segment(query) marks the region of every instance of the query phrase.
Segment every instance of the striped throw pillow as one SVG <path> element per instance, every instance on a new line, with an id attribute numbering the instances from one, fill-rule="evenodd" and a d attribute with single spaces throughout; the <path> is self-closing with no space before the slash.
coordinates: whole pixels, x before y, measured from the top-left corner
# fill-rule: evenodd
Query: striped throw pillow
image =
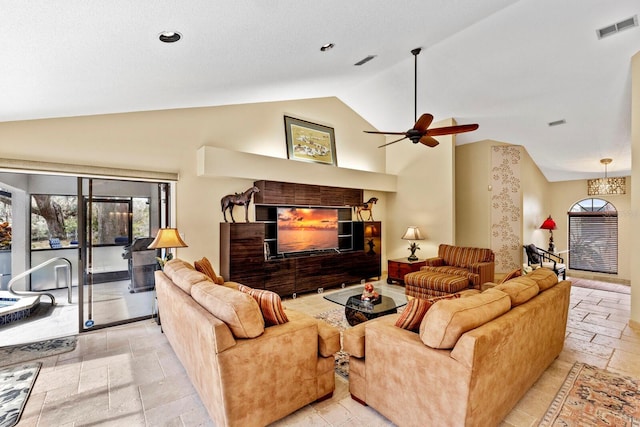
<path id="1" fill-rule="evenodd" d="M 194 266 L 196 270 L 204 274 L 210 278 L 213 282 L 219 285 L 224 284 L 224 278 L 221 276 L 217 276 L 214 269 L 209 260 L 205 256 L 200 260 L 194 262 Z"/>
<path id="2" fill-rule="evenodd" d="M 287 323 L 288 319 L 281 303 L 281 299 L 279 295 L 271 291 L 258 289 L 253 289 L 240 284 L 239 290 L 252 296 L 257 302 L 261 310 L 265 322 L 265 326 L 272 326 Z"/>
<path id="3" fill-rule="evenodd" d="M 425 315 L 432 305 L 436 303 L 437 301 L 445 299 L 452 299 L 459 298 L 461 294 L 453 294 L 427 299 L 414 298 L 409 301 L 403 312 L 397 320 L 395 325 L 398 327 L 409 330 L 414 332 L 418 332 L 421 323 Z"/>

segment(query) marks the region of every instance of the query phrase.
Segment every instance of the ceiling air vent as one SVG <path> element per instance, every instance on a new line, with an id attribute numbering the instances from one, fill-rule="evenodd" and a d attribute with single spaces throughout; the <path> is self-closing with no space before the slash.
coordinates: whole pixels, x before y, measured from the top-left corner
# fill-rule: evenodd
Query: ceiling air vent
<path id="1" fill-rule="evenodd" d="M 565 119 L 563 119 L 554 121 L 548 123 L 548 126 L 553 127 L 551 126 L 556 126 L 561 125 L 566 123 Z"/>
<path id="2" fill-rule="evenodd" d="M 635 27 L 639 26 L 638 25 L 637 15 L 626 19 L 619 22 L 596 30 L 597 35 L 599 39 L 615 34 L 623 30 Z"/>
<path id="3" fill-rule="evenodd" d="M 376 55 L 370 55 L 366 57 L 359 61 L 354 64 L 356 66 L 360 66 L 370 61 L 376 57 Z"/>

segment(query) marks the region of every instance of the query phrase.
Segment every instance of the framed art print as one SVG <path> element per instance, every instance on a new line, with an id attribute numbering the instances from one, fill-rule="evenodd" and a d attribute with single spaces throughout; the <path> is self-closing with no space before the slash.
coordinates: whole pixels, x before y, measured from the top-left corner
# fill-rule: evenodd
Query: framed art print
<path id="1" fill-rule="evenodd" d="M 313 123 L 287 116 L 284 115 L 287 150 L 287 155 L 289 159 L 326 164 L 337 166 L 335 144 L 335 137 L 333 128 Z"/>

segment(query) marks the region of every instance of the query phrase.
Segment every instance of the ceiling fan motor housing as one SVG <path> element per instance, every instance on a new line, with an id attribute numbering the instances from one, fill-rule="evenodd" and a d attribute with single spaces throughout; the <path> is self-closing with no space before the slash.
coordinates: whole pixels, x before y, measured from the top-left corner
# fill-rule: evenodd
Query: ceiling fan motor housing
<path id="1" fill-rule="evenodd" d="M 424 135 L 424 132 L 411 128 L 413 129 L 408 130 L 406 133 L 407 138 L 411 140 L 414 144 L 417 144 Z"/>

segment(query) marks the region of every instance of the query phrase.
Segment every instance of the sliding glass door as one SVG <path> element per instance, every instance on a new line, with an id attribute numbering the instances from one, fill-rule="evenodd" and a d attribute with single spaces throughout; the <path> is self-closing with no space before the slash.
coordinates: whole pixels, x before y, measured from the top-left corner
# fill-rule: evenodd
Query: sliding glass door
<path id="1" fill-rule="evenodd" d="M 79 319 L 81 331 L 119 324 L 152 316 L 155 304 L 155 291 L 154 271 L 158 268 L 156 251 L 146 249 L 159 228 L 165 226 L 167 218 L 167 200 L 168 184 L 87 178 L 78 178 L 78 220 L 80 261 L 79 286 L 80 308 Z"/>

